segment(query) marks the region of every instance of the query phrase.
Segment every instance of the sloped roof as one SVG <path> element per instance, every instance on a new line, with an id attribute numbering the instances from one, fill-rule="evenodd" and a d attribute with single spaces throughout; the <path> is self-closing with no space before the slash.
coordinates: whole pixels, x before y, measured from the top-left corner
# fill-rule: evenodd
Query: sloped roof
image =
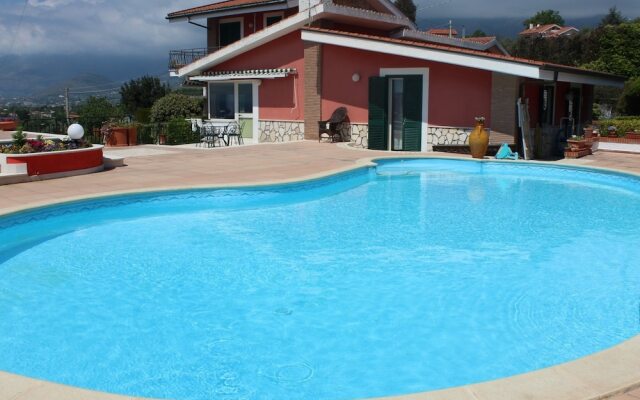
<path id="1" fill-rule="evenodd" d="M 488 36 L 484 37 L 471 37 L 461 38 L 461 40 L 479 43 L 482 44 L 487 44 L 492 42 L 497 39 L 496 38 L 495 36 Z"/>
<path id="2" fill-rule="evenodd" d="M 259 5 L 285 3 L 287 0 L 228 0 L 210 4 L 191 8 L 174 12 L 168 14 L 166 18 L 169 19 L 192 16 L 211 12 L 224 10 L 228 9 L 248 7 Z"/>
<path id="3" fill-rule="evenodd" d="M 425 32 L 431 34 L 436 35 L 445 35 L 449 36 L 450 32 L 449 28 L 431 28 Z M 453 29 L 452 28 L 451 33 L 454 37 L 458 34 L 457 30 Z"/>
<path id="4" fill-rule="evenodd" d="M 406 38 L 392 38 L 359 33 L 350 32 L 314 27 L 304 27 L 303 31 L 333 34 L 390 43 L 441 51 L 466 55 L 475 56 L 488 59 L 498 60 L 537 67 L 543 70 L 573 74 L 581 74 L 617 82 L 616 84 L 623 84 L 626 78 L 616 75 L 569 66 L 528 59 L 506 55 L 476 50 L 453 46 L 414 40 Z M 374 48 L 369 51 L 375 51 Z"/>
<path id="5" fill-rule="evenodd" d="M 542 25 L 531 27 L 533 28 L 528 28 L 519 33 L 522 35 L 538 35 L 549 34 L 553 36 L 559 36 L 569 31 L 574 30 L 578 31 L 578 29 L 571 26 L 567 26 L 563 27 L 559 25 L 555 24 L 545 24 L 547 25 Z"/>

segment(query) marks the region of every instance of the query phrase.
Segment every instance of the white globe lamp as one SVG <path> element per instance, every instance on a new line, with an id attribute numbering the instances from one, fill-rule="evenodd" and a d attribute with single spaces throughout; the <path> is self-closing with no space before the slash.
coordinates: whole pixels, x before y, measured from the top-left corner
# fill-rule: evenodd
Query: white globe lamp
<path id="1" fill-rule="evenodd" d="M 81 140 L 84 135 L 84 131 L 83 127 L 79 124 L 76 123 L 69 126 L 67 132 L 69 138 L 73 140 Z"/>

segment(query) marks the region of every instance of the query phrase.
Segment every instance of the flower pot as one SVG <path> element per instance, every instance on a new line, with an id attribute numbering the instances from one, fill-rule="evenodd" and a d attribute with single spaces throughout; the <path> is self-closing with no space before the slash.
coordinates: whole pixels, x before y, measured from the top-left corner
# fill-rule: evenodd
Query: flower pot
<path id="1" fill-rule="evenodd" d="M 489 142 L 489 135 L 488 131 L 484 127 L 484 120 L 477 120 L 474 130 L 470 133 L 469 138 L 469 145 L 471 154 L 473 158 L 481 159 L 485 157 L 487 150 Z"/>
<path id="2" fill-rule="evenodd" d="M 124 146 L 128 146 L 128 128 L 122 127 L 116 127 L 111 129 L 111 134 L 108 138 L 107 142 L 107 146 L 114 147 Z"/>
<path id="3" fill-rule="evenodd" d="M 128 128 L 128 144 L 129 146 L 133 146 L 137 145 L 137 128 L 135 127 L 132 127 Z"/>
<path id="4" fill-rule="evenodd" d="M 161 145 L 165 145 L 166 143 L 166 135 L 164 134 L 160 134 L 158 137 L 158 144 Z"/>
<path id="5" fill-rule="evenodd" d="M 583 129 L 585 138 L 590 138 L 594 136 L 594 130 L 591 126 L 591 128 L 585 128 Z"/>

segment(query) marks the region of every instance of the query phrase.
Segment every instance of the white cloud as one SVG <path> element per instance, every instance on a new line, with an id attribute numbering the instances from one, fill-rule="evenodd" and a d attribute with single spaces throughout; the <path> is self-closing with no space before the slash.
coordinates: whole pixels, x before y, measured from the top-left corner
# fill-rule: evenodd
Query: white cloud
<path id="1" fill-rule="evenodd" d="M 205 31 L 187 24 L 169 24 L 164 17 L 169 12 L 201 4 L 202 1 L 186 1 L 164 0 L 145 1 L 109 0 L 29 0 L 21 24 L 18 24 L 24 3 L 17 0 L 0 0 L 0 7 L 4 10 L 0 17 L 0 55 L 5 54 L 12 48 L 14 54 L 66 54 L 93 53 L 126 55 L 130 54 L 139 55 L 144 52 L 155 53 L 159 52 L 166 53 L 171 49 L 189 47 L 204 47 Z M 9 5 L 2 5 L 8 1 Z"/>

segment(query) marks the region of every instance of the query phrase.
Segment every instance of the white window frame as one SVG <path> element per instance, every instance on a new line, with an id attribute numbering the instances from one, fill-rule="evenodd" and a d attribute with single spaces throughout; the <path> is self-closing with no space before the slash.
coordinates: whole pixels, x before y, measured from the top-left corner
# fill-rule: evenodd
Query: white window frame
<path id="1" fill-rule="evenodd" d="M 244 38 L 244 17 L 235 17 L 233 18 L 228 18 L 220 19 L 218 23 L 218 28 L 217 37 L 218 47 L 220 47 L 221 46 L 220 41 L 220 27 L 222 24 L 229 23 L 240 22 L 240 39 Z"/>
<path id="2" fill-rule="evenodd" d="M 231 121 L 238 121 L 242 117 L 246 117 L 248 113 L 239 113 L 239 108 L 238 85 L 243 84 L 252 84 L 252 108 L 253 130 L 253 137 L 256 142 L 259 137 L 259 95 L 258 90 L 262 80 L 256 79 L 249 79 L 245 80 L 233 80 L 213 82 L 208 82 L 206 89 L 209 95 L 212 93 L 211 86 L 217 84 L 234 84 L 234 118 L 232 119 L 211 118 L 210 99 L 207 97 L 207 106 L 208 118 L 210 121 L 227 123 Z"/>
<path id="3" fill-rule="evenodd" d="M 280 16 L 282 21 L 285 17 L 284 15 L 284 11 L 279 11 L 275 12 L 265 13 L 263 15 L 263 29 L 267 28 L 267 18 L 276 16 Z"/>

